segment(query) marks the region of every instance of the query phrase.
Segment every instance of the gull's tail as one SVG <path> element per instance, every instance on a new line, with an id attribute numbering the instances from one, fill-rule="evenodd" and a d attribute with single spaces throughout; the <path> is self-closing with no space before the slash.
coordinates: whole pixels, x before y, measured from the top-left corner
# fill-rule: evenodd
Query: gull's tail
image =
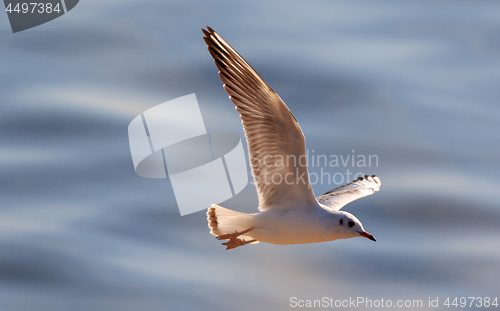
<path id="1" fill-rule="evenodd" d="M 213 204 L 208 208 L 207 213 L 208 226 L 211 234 L 218 237 L 224 235 L 244 231 L 255 226 L 255 216 L 235 211 Z M 247 236 L 244 234 L 237 236 L 246 241 L 254 240 L 251 236 L 251 231 L 249 231 Z M 258 241 L 254 241 L 253 243 L 258 243 Z"/>

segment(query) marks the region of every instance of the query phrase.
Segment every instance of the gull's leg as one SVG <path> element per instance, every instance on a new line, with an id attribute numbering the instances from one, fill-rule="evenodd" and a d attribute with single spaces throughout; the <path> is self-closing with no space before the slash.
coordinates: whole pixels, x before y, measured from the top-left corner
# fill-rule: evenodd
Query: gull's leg
<path id="1" fill-rule="evenodd" d="M 219 240 L 232 239 L 236 239 L 237 237 L 250 231 L 254 229 L 254 227 L 251 227 L 251 228 L 241 231 L 240 232 L 236 231 L 233 233 L 226 234 L 220 235 L 216 237 Z"/>
<path id="2" fill-rule="evenodd" d="M 242 246 L 256 241 L 255 239 L 247 241 L 240 239 L 231 237 L 227 242 L 221 244 L 227 246 L 226 250 L 232 249 L 238 247 L 238 246 Z"/>

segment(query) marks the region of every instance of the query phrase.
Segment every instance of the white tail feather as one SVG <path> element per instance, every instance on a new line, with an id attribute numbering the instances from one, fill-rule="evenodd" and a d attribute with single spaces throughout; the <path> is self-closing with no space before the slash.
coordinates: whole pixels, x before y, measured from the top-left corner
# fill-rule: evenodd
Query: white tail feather
<path id="1" fill-rule="evenodd" d="M 208 208 L 207 213 L 208 226 L 211 230 L 210 233 L 215 236 L 219 236 L 225 234 L 243 231 L 254 226 L 254 216 L 252 215 L 239 212 L 228 209 L 215 204 L 212 204 L 210 208 Z M 254 239 L 250 236 L 241 235 L 240 238 L 248 241 Z"/>

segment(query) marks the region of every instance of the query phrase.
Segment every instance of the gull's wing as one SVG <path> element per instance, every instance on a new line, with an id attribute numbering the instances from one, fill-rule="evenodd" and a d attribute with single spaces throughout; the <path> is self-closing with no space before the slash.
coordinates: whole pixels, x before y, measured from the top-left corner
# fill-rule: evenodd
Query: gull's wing
<path id="1" fill-rule="evenodd" d="M 208 26 L 208 31 L 202 29 L 205 41 L 219 71 L 219 75 L 224 84 L 225 89 L 240 115 L 248 145 L 249 159 L 259 199 L 259 210 L 265 210 L 271 207 L 314 206 L 316 202 L 309 180 L 307 171 L 305 149 L 305 139 L 297 121 L 283 101 L 266 83 L 248 63 L 221 37 Z"/>
<path id="2" fill-rule="evenodd" d="M 360 177 L 357 179 L 347 184 L 329 191 L 324 194 L 324 195 L 317 197 L 318 202 L 328 207 L 333 210 L 337 211 L 347 204 L 353 201 L 364 197 L 372 194 L 380 190 L 381 182 L 379 178 L 375 175 L 370 176 L 366 175 L 364 177 Z"/>

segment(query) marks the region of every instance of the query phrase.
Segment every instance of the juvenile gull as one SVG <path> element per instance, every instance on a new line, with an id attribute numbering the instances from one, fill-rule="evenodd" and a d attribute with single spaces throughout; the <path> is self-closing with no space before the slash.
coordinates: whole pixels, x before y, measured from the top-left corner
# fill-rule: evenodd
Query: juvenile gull
<path id="1" fill-rule="evenodd" d="M 243 58 L 223 39 L 214 30 L 207 26 L 207 30 L 202 29 L 205 41 L 219 71 L 219 75 L 230 98 L 241 117 L 247 143 L 250 163 L 259 201 L 259 213 L 247 214 L 235 211 L 213 204 L 207 211 L 208 225 L 211 233 L 221 240 L 229 240 L 223 244 L 229 249 L 252 243 L 264 242 L 283 245 L 321 242 L 356 237 L 364 237 L 376 242 L 374 237 L 365 231 L 360 221 L 353 215 L 340 209 L 350 202 L 372 194 L 380 189 L 381 185 L 380 179 L 374 175 L 361 177 L 345 185 L 332 190 L 316 198 L 311 187 L 305 162 L 305 138 L 298 123 L 286 105 L 281 99 Z"/>

